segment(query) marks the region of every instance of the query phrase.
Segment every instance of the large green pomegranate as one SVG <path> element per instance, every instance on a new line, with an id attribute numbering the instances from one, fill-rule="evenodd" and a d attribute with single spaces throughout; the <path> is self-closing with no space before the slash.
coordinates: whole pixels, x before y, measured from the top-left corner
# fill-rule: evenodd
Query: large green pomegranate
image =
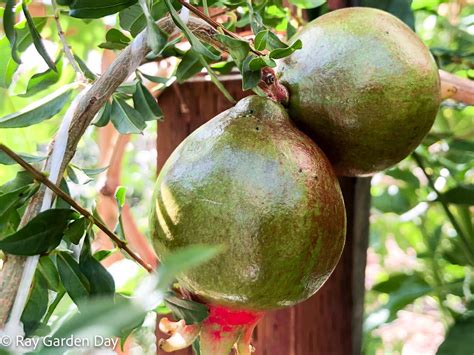
<path id="1" fill-rule="evenodd" d="M 179 280 L 182 286 L 196 297 L 211 306 L 211 315 L 204 327 L 212 330 L 201 334 L 201 353 L 206 354 L 227 354 L 230 348 L 217 348 L 226 329 L 233 334 L 236 326 L 247 334 L 263 311 L 295 304 L 313 295 L 327 279 L 335 267 L 341 254 L 345 238 L 345 209 L 338 181 L 326 157 L 314 142 L 296 128 L 281 105 L 266 98 L 254 96 L 241 100 L 235 107 L 220 114 L 202 126 L 181 143 L 166 162 L 157 180 L 153 197 L 154 204 L 150 216 L 150 228 L 155 249 L 160 258 L 179 248 L 198 243 L 224 246 L 224 251 L 208 262 L 180 276 Z M 206 336 L 218 333 L 219 339 L 205 343 Z"/>
<path id="2" fill-rule="evenodd" d="M 313 138 L 328 156 L 339 175 L 367 175 L 386 168 L 400 161 L 416 148 L 433 124 L 439 106 L 439 79 L 437 67 L 429 51 L 418 37 L 400 20 L 386 12 L 369 8 L 347 8 L 326 14 L 306 25 L 293 40 L 301 39 L 304 48 L 295 52 L 291 56 L 280 61 L 276 72 L 280 80 L 290 90 L 289 115 L 302 130 Z"/>

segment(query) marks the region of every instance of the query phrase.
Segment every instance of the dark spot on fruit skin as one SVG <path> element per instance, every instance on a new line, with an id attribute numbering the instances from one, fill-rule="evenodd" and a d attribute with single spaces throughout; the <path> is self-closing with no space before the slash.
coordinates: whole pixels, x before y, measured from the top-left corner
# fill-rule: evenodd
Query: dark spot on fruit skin
<path id="1" fill-rule="evenodd" d="M 303 171 L 301 167 L 299 170 L 299 173 L 302 173 Z"/>
<path id="2" fill-rule="evenodd" d="M 259 131 L 259 127 L 256 127 L 256 130 Z"/>

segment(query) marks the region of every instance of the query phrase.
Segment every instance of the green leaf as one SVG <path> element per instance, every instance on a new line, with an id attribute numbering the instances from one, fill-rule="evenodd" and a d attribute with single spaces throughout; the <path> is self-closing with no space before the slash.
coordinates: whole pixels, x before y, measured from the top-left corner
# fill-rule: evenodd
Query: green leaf
<path id="1" fill-rule="evenodd" d="M 87 79 L 91 80 L 95 80 L 97 78 L 96 74 L 91 71 L 83 60 L 78 56 L 74 54 L 74 57 L 77 63 Z"/>
<path id="2" fill-rule="evenodd" d="M 18 172 L 14 179 L 11 180 L 4 184 L 5 185 L 0 186 L 0 194 L 3 194 L 8 193 L 14 190 L 20 189 L 22 187 L 32 184 L 34 180 L 31 174 L 25 171 L 21 171 L 19 172 Z"/>
<path id="3" fill-rule="evenodd" d="M 159 55 L 165 47 L 167 41 L 168 35 L 161 30 L 155 22 L 151 14 L 149 9 L 147 0 L 139 0 L 139 3 L 145 16 L 147 25 L 147 41 L 148 45 L 152 51 L 155 55 Z"/>
<path id="4" fill-rule="evenodd" d="M 177 82 L 181 83 L 198 73 L 202 70 L 203 66 L 200 59 L 198 54 L 192 50 L 188 50 L 183 57 L 176 70 L 176 74 Z"/>
<path id="5" fill-rule="evenodd" d="M 76 245 L 78 245 L 81 239 L 85 233 L 86 229 L 89 225 L 89 221 L 84 217 L 81 218 L 76 220 L 71 223 L 68 227 L 64 233 L 64 239 L 67 240 Z"/>
<path id="6" fill-rule="evenodd" d="M 137 327 L 143 323 L 146 313 L 140 305 L 133 302 L 129 299 L 122 297 L 114 302 L 110 302 L 110 297 L 103 297 L 90 300 L 85 300 L 79 305 L 81 312 L 66 320 L 52 336 L 52 338 L 67 339 L 73 336 L 81 335 L 81 339 L 87 339 L 92 345 L 96 336 L 106 338 L 123 335 L 123 329 L 128 329 L 133 326 Z M 54 355 L 66 353 L 69 349 L 65 345 L 63 348 L 53 347 L 41 348 L 41 355 Z"/>
<path id="7" fill-rule="evenodd" d="M 54 62 L 49 56 L 43 44 L 42 39 L 28 10 L 25 4 L 22 2 L 22 9 L 25 16 L 30 33 L 35 47 L 38 52 L 44 60 L 48 66 L 50 68 L 55 71 L 58 71 Z"/>
<path id="8" fill-rule="evenodd" d="M 55 204 L 55 207 L 58 208 L 70 209 L 71 208 L 69 204 L 60 197 L 58 197 Z M 63 178 L 62 180 L 61 178 L 60 186 L 59 184 L 60 189 L 68 195 L 70 195 L 69 187 L 65 178 Z"/>
<path id="9" fill-rule="evenodd" d="M 91 286 L 86 276 L 82 272 L 78 264 L 71 255 L 65 252 L 59 252 L 57 255 L 57 262 L 59 275 L 62 282 L 68 294 L 74 302 L 74 303 L 78 304 L 80 300 L 89 296 L 90 292 Z"/>
<path id="10" fill-rule="evenodd" d="M 109 256 L 115 251 L 113 250 L 101 250 L 94 253 L 93 256 L 97 261 L 101 261 L 105 259 Z"/>
<path id="11" fill-rule="evenodd" d="M 32 164 L 44 161 L 47 157 L 40 156 L 36 156 L 24 153 L 17 153 L 22 159 L 31 164 Z M 5 165 L 12 165 L 17 164 L 16 161 L 9 157 L 4 151 L 0 151 L 0 164 Z"/>
<path id="12" fill-rule="evenodd" d="M 137 36 L 141 31 L 145 29 L 147 22 L 144 14 L 139 3 L 127 8 L 120 11 L 119 15 L 119 19 L 120 27 L 125 30 L 129 31 L 133 37 Z M 151 14 L 154 19 L 158 19 L 164 17 L 168 10 L 164 1 L 160 0 L 153 0 L 151 8 Z"/>
<path id="13" fill-rule="evenodd" d="M 80 257 L 79 266 L 81 271 L 87 278 L 89 282 L 91 295 L 106 295 L 113 296 L 115 292 L 115 284 L 114 280 L 112 276 L 101 263 L 97 260 L 88 252 L 83 252 Z"/>
<path id="14" fill-rule="evenodd" d="M 179 16 L 177 12 L 174 8 L 170 0 L 164 0 L 170 12 L 170 14 L 177 27 L 181 29 L 183 33 L 190 43 L 193 50 L 199 53 L 212 60 L 218 60 L 220 57 L 212 52 L 205 46 L 201 43 L 199 39 L 194 35 L 184 23 Z"/>
<path id="15" fill-rule="evenodd" d="M 266 40 L 266 48 L 271 50 L 276 49 L 281 49 L 288 48 L 289 46 L 280 40 L 278 36 L 274 33 L 270 31 L 267 31 Z"/>
<path id="16" fill-rule="evenodd" d="M 257 86 L 260 81 L 261 77 L 261 73 L 260 70 L 258 70 L 254 71 L 250 69 L 249 65 L 252 60 L 257 57 L 254 55 L 249 55 L 243 62 L 240 69 L 242 76 L 242 88 L 245 92 L 245 90 L 249 90 Z"/>
<path id="17" fill-rule="evenodd" d="M 34 255 L 49 252 L 58 246 L 63 236 L 63 234 L 69 222 L 76 213 L 70 209 L 51 209 L 40 213 L 36 216 L 22 228 L 15 233 L 6 237 L 0 241 L 0 249 L 8 253 L 15 255 Z"/>
<path id="18" fill-rule="evenodd" d="M 145 121 L 141 116 L 139 112 L 132 107 L 127 104 L 123 99 L 114 96 L 113 99 L 111 114 L 111 119 L 114 126 L 121 134 L 136 133 L 141 133 L 146 126 Z"/>
<path id="19" fill-rule="evenodd" d="M 290 55 L 295 51 L 302 48 L 302 44 L 301 40 L 296 40 L 290 47 L 284 48 L 279 48 L 275 49 L 270 52 L 269 57 L 272 59 L 278 59 L 286 57 Z"/>
<path id="20" fill-rule="evenodd" d="M 109 123 L 111 114 L 112 106 L 108 101 L 101 108 L 97 114 L 92 124 L 98 127 L 103 127 L 107 125 Z"/>
<path id="21" fill-rule="evenodd" d="M 17 30 L 17 47 L 18 51 L 23 52 L 33 43 L 33 39 L 26 20 L 17 24 L 15 27 Z M 46 24 L 48 19 L 45 17 L 35 17 L 32 19 L 34 25 L 38 32 L 42 30 Z"/>
<path id="22" fill-rule="evenodd" d="M 136 90 L 133 96 L 133 100 L 135 109 L 140 113 L 145 121 L 155 120 L 163 118 L 163 113 L 159 107 L 157 101 L 144 85 L 138 81 Z"/>
<path id="23" fill-rule="evenodd" d="M 291 23 L 291 21 L 289 21 L 287 22 L 286 33 L 286 39 L 289 40 L 296 34 L 297 30 Z"/>
<path id="24" fill-rule="evenodd" d="M 472 353 L 472 349 L 474 349 L 474 314 L 457 320 L 454 324 L 448 331 L 445 338 L 444 342 L 440 346 L 437 351 L 436 355 L 467 355 Z"/>
<path id="25" fill-rule="evenodd" d="M 1 218 L 8 214 L 13 210 L 18 208 L 25 203 L 28 198 L 32 196 L 32 191 L 35 192 L 37 189 L 32 190 L 32 185 L 28 185 L 20 188 L 16 190 L 13 190 L 7 193 L 0 195 L 0 218 Z"/>
<path id="26" fill-rule="evenodd" d="M 34 282 L 30 293 L 29 298 L 21 316 L 21 320 L 23 324 L 26 336 L 30 336 L 33 331 L 40 325 L 41 320 L 45 314 L 48 308 L 48 292 L 47 285 L 46 281 L 40 272 L 37 270 L 34 277 Z"/>
<path id="27" fill-rule="evenodd" d="M 127 47 L 131 40 L 130 38 L 117 29 L 113 28 L 106 33 L 106 42 L 104 43 L 99 44 L 100 49 L 101 48 L 112 49 L 117 49 L 119 50 L 124 48 Z"/>
<path id="28" fill-rule="evenodd" d="M 444 200 L 450 203 L 454 204 L 467 205 L 471 206 L 474 205 L 474 184 L 467 185 L 459 185 L 443 193 Z"/>
<path id="29" fill-rule="evenodd" d="M 249 69 L 253 71 L 256 71 L 261 69 L 265 67 L 274 67 L 276 66 L 276 62 L 272 59 L 267 56 L 261 56 L 254 58 L 250 61 L 249 65 Z"/>
<path id="30" fill-rule="evenodd" d="M 267 45 L 268 30 L 262 30 L 264 31 L 260 31 L 255 37 L 254 42 L 255 49 L 259 50 L 263 50 L 266 49 Z"/>
<path id="31" fill-rule="evenodd" d="M 290 3 L 297 6 L 298 7 L 304 9 L 310 9 L 318 7 L 326 3 L 326 0 L 289 0 Z"/>
<path id="32" fill-rule="evenodd" d="M 0 118 L 0 128 L 17 128 L 30 126 L 51 118 L 59 112 L 66 104 L 68 102 L 71 90 L 64 91 L 64 89 L 59 90 L 59 91 L 47 96 L 24 108 L 19 111 Z"/>
<path id="33" fill-rule="evenodd" d="M 382 292 L 388 292 L 389 296 L 388 302 L 370 314 L 367 318 L 365 324 L 365 328 L 367 331 L 374 329 L 384 323 L 389 322 L 396 318 L 397 312 L 420 297 L 430 293 L 432 289 L 420 274 L 414 274 L 410 275 L 404 274 L 396 274 L 391 276 L 388 280 L 373 287 L 374 290 L 379 290 Z"/>
<path id="34" fill-rule="evenodd" d="M 11 55 L 13 59 L 16 63 L 21 64 L 21 61 L 18 55 L 16 47 L 17 45 L 17 34 L 15 28 L 14 29 L 15 23 L 15 13 L 14 8 L 16 0 L 6 0 L 5 8 L 3 15 L 3 26 L 5 34 L 10 43 L 11 51 Z"/>
<path id="35" fill-rule="evenodd" d="M 39 261 L 38 269 L 41 273 L 47 282 L 48 286 L 51 290 L 58 291 L 62 288 L 58 271 L 56 266 L 50 256 L 42 256 Z"/>
<path id="36" fill-rule="evenodd" d="M 77 168 L 79 169 L 90 178 L 93 178 L 99 175 L 105 171 L 110 167 L 108 166 L 104 166 L 106 167 L 92 168 Z"/>
<path id="37" fill-rule="evenodd" d="M 70 5 L 70 16 L 80 18 L 98 18 L 113 14 L 118 12 L 123 9 L 133 5 L 138 1 L 136 0 L 103 0 L 99 1 L 93 0 L 74 0 Z"/>
<path id="38" fill-rule="evenodd" d="M 202 245 L 195 245 L 179 249 L 170 254 L 164 258 L 157 272 L 158 278 L 159 280 L 158 289 L 165 289 L 174 279 L 178 274 L 198 265 L 202 264 L 207 261 L 208 261 L 222 251 L 222 247 L 218 246 Z"/>
<path id="39" fill-rule="evenodd" d="M 250 50 L 249 42 L 242 40 L 236 39 L 226 35 L 221 34 L 217 34 L 216 37 L 220 42 L 226 46 L 230 54 L 236 63 L 242 62 L 247 56 Z"/>
<path id="40" fill-rule="evenodd" d="M 74 170 L 71 166 L 67 166 L 66 171 L 67 175 L 72 182 L 76 184 L 79 184 L 79 181 L 77 176 Z"/>
<path id="41" fill-rule="evenodd" d="M 118 186 L 115 192 L 115 198 L 117 202 L 119 207 L 123 207 L 126 201 L 126 187 L 122 186 Z"/>
<path id="42" fill-rule="evenodd" d="M 175 317 L 179 320 L 184 319 L 187 325 L 192 324 L 197 324 L 201 322 L 206 319 L 209 315 L 209 311 L 207 306 L 203 304 L 188 300 L 181 299 L 171 294 L 165 298 L 165 302 L 166 306 L 170 309 Z"/>
<path id="43" fill-rule="evenodd" d="M 32 76 L 28 82 L 27 89 L 24 94 L 18 95 L 21 97 L 28 97 L 34 95 L 39 92 L 43 90 L 47 89 L 52 85 L 56 83 L 60 80 L 62 73 L 62 61 L 60 56 L 55 62 L 57 71 L 49 69 L 41 73 L 38 73 Z"/>
<path id="44" fill-rule="evenodd" d="M 146 74 L 142 72 L 139 72 L 139 74 L 148 80 L 155 83 L 162 84 L 167 84 L 167 82 L 171 79 L 159 77 Z"/>
<path id="45" fill-rule="evenodd" d="M 6 36 L 0 39 L 0 87 L 4 88 L 8 88 L 12 81 L 13 76 L 17 69 L 18 65 L 13 59 L 11 55 L 11 50 L 9 42 Z"/>

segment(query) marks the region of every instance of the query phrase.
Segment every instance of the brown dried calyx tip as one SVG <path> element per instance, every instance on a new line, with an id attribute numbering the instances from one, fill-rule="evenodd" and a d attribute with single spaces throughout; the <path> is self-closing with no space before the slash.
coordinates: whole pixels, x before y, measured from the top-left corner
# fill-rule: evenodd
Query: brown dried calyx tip
<path id="1" fill-rule="evenodd" d="M 190 325 L 186 325 L 184 319 L 177 322 L 173 322 L 166 318 L 162 318 L 159 323 L 159 329 L 164 333 L 170 335 L 169 339 L 160 339 L 159 344 L 159 348 L 166 352 L 171 352 L 186 348 L 191 345 L 195 341 L 199 334 L 201 327 L 199 324 Z"/>
<path id="2" fill-rule="evenodd" d="M 284 105 L 287 105 L 289 100 L 289 94 L 288 90 L 278 79 L 275 72 L 272 68 L 266 67 L 261 70 L 261 79 L 258 85 L 261 90 L 271 99 L 275 101 L 279 102 Z"/>

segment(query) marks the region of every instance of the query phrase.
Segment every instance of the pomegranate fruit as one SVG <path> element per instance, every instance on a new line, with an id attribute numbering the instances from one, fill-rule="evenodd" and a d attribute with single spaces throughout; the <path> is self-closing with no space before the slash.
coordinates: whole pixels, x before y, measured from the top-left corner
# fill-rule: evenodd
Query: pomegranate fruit
<path id="1" fill-rule="evenodd" d="M 282 84 L 289 89 L 289 115 L 304 132 L 314 139 L 327 155 L 334 167 L 337 174 L 349 176 L 368 175 L 394 165 L 414 150 L 428 132 L 434 121 L 439 105 L 439 77 L 437 67 L 428 49 L 411 29 L 394 16 L 380 10 L 368 8 L 347 8 L 328 13 L 307 24 L 293 39 L 302 41 L 304 47 L 278 63 L 277 74 Z"/>
<path id="2" fill-rule="evenodd" d="M 224 246 L 224 251 L 205 264 L 179 276 L 180 285 L 198 300 L 209 305 L 210 315 L 201 325 L 181 326 L 181 339 L 191 339 L 199 334 L 202 355 L 228 355 L 235 342 L 240 354 L 248 354 L 252 330 L 265 311 L 295 304 L 313 295 L 328 278 L 335 267 L 343 249 L 346 224 L 344 204 L 338 181 L 328 160 L 312 140 L 296 128 L 281 105 L 267 98 L 252 96 L 242 100 L 234 107 L 220 114 L 196 130 L 177 147 L 165 164 L 157 180 L 153 197 L 154 204 L 149 218 L 153 244 L 159 258 L 179 248 L 198 243 Z M 177 348 L 171 340 L 162 344 L 164 349 L 173 350 Z M 164 323 L 163 330 L 172 328 Z"/>

